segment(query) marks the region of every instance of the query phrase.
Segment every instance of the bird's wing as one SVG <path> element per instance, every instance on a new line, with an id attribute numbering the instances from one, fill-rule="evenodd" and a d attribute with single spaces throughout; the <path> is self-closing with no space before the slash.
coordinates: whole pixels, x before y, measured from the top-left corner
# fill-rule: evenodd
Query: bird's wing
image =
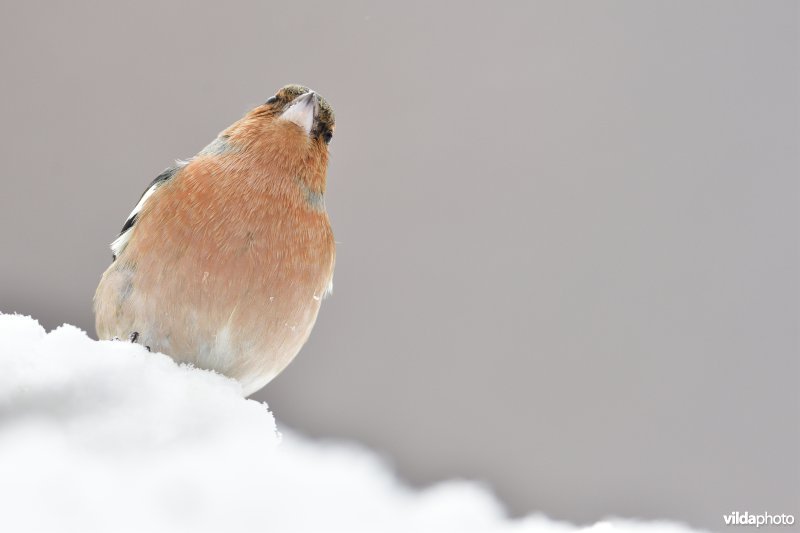
<path id="1" fill-rule="evenodd" d="M 136 223 L 139 214 L 146 202 L 159 187 L 174 177 L 177 172 L 187 164 L 184 162 L 179 162 L 176 166 L 170 167 L 156 177 L 151 183 L 142 195 L 140 199 L 128 217 L 116 239 L 111 243 L 111 247 L 114 261 L 120 255 L 125 248 L 131 236 L 131 233 Z"/>

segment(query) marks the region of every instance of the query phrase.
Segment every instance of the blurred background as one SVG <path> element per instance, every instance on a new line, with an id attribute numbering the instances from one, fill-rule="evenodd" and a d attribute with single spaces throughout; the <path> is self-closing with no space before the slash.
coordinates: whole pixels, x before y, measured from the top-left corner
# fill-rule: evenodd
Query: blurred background
<path id="1" fill-rule="evenodd" d="M 14 2 L 4 0 L 0 28 L 0 310 L 34 315 L 49 329 L 67 321 L 94 333 L 90 298 L 111 257 L 108 246 L 147 184 L 176 158 L 189 158 L 229 124 L 289 81 L 309 85 L 329 99 L 338 114 L 326 200 L 339 244 L 334 295 L 325 302 L 312 338 L 294 364 L 255 398 L 269 402 L 281 424 L 317 437 L 354 439 L 380 451 L 405 479 L 419 486 L 458 476 L 485 481 L 517 515 L 535 510 L 583 524 L 610 515 L 683 520 L 696 526 L 721 529 L 722 514 L 736 511 L 800 514 L 799 190 L 798 2 L 791 1 L 552 1 L 485 3 L 264 2 Z"/>

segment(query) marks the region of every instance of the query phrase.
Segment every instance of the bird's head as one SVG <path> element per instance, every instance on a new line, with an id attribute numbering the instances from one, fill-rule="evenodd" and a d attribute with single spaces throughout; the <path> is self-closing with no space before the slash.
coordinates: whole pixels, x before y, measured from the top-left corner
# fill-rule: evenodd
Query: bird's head
<path id="1" fill-rule="evenodd" d="M 306 87 L 298 85 L 287 85 L 266 101 L 258 112 L 271 117 L 276 121 L 276 126 L 280 129 L 299 129 L 315 142 L 329 144 L 332 138 L 335 124 L 333 111 L 327 102 L 321 95 Z"/>
<path id="2" fill-rule="evenodd" d="M 328 146 L 334 133 L 334 113 L 327 101 L 320 95 L 307 87 L 296 85 L 287 85 L 220 134 L 218 140 L 224 151 L 241 156 L 273 174 L 296 176 L 305 182 L 323 182 L 328 160 Z"/>

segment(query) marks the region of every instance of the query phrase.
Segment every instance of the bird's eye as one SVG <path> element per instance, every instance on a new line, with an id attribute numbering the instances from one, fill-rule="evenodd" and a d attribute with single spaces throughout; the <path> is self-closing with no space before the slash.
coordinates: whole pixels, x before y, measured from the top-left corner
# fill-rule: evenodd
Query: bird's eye
<path id="1" fill-rule="evenodd" d="M 276 103 L 278 100 L 277 96 L 272 96 L 272 97 L 268 99 L 265 103 L 265 105 L 270 105 Z"/>

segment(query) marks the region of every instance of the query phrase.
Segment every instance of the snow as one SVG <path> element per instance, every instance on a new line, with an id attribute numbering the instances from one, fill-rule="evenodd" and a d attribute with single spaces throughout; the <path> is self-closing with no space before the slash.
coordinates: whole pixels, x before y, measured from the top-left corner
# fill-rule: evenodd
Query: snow
<path id="1" fill-rule="evenodd" d="M 666 533 L 689 531 L 676 524 L 613 520 L 582 529 L 535 514 L 523 520 L 508 520 L 502 507 L 486 488 L 472 482 L 454 481 L 417 491 L 402 484 L 374 453 L 352 444 L 312 442 L 290 433 L 281 437 L 267 405 L 243 398 L 237 382 L 207 371 L 175 364 L 171 359 L 126 342 L 94 341 L 76 327 L 66 325 L 47 333 L 33 318 L 0 314 L 0 531 L 115 532 L 354 532 L 520 533 L 589 531 L 596 533 L 612 531 Z"/>

